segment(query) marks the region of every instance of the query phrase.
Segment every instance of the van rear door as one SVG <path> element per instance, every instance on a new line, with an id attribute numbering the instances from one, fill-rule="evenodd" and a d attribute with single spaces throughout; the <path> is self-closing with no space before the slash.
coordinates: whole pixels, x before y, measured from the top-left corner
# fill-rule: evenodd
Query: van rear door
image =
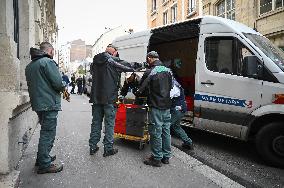
<path id="1" fill-rule="evenodd" d="M 213 34 L 204 34 L 200 36 L 200 48 L 198 54 L 198 56 L 200 63 L 197 63 L 196 79 L 195 84 L 196 88 L 195 99 L 195 113 L 196 117 L 194 122 L 196 127 L 202 129 L 238 138 L 244 137 L 241 131 L 246 132 L 245 122 L 249 119 L 250 113 L 255 109 L 259 107 L 261 103 L 262 87 L 262 81 L 252 77 L 247 76 L 244 71 L 246 62 L 251 57 L 257 56 L 257 63 L 261 64 L 261 58 L 239 35 L 231 33 L 217 33 Z"/>

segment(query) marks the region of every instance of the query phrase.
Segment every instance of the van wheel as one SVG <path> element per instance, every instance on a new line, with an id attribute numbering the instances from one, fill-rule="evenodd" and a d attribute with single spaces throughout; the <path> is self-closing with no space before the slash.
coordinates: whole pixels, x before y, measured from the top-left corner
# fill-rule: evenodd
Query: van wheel
<path id="1" fill-rule="evenodd" d="M 258 152 L 265 161 L 272 165 L 276 167 L 284 167 L 284 123 L 282 122 L 272 122 L 267 125 L 260 130 L 256 136 L 256 147 Z"/>

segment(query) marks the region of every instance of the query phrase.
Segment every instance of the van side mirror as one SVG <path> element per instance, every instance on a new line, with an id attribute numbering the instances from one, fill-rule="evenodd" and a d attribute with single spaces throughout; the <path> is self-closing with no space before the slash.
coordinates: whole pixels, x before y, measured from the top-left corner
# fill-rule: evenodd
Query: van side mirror
<path id="1" fill-rule="evenodd" d="M 262 66 L 259 62 L 256 56 L 254 55 L 250 55 L 252 56 L 248 56 L 244 57 L 243 61 L 242 74 L 243 76 L 253 78 L 257 78 L 262 77 Z"/>

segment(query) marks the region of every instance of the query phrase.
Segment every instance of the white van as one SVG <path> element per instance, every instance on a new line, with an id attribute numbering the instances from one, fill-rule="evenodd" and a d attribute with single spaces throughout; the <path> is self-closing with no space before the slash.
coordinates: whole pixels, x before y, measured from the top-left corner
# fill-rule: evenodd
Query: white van
<path id="1" fill-rule="evenodd" d="M 192 104 L 193 108 L 189 108 L 191 116 L 184 125 L 244 140 L 254 139 L 259 153 L 267 162 L 276 166 L 284 166 L 284 53 L 261 34 L 243 24 L 223 18 L 211 16 L 205 16 L 200 18 L 161 27 L 120 37 L 114 40 L 113 44 L 117 46 L 121 59 L 139 62 L 145 61 L 147 52 L 154 50 L 159 53 L 161 61 L 171 66 L 174 74 L 184 87 L 186 96 L 193 98 Z"/>

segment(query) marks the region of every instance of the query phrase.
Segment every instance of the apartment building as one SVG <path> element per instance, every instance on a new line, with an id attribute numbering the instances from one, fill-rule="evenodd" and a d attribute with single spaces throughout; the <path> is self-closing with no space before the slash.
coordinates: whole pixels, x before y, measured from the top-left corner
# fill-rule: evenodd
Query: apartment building
<path id="1" fill-rule="evenodd" d="M 255 29 L 264 35 L 272 41 L 276 45 L 284 50 L 284 0 L 202 0 L 203 8 L 203 15 L 213 15 L 235 20 Z"/>
<path id="2" fill-rule="evenodd" d="M 70 43 L 66 43 L 68 44 L 61 45 L 59 50 L 58 61 L 59 68 L 61 72 L 69 72 L 70 70 L 69 71 L 70 61 L 70 50 L 71 46 Z"/>
<path id="3" fill-rule="evenodd" d="M 152 28 L 161 26 L 186 20 L 197 16 L 202 15 L 202 5 L 201 0 L 147 0 L 147 8 L 148 28 Z"/>
<path id="4" fill-rule="evenodd" d="M 147 0 L 147 6 L 148 28 L 151 28 L 186 20 L 197 16 L 206 15 L 211 15 L 223 17 L 229 19 L 235 20 L 255 29 L 267 37 L 277 46 L 284 50 L 284 0 Z"/>

